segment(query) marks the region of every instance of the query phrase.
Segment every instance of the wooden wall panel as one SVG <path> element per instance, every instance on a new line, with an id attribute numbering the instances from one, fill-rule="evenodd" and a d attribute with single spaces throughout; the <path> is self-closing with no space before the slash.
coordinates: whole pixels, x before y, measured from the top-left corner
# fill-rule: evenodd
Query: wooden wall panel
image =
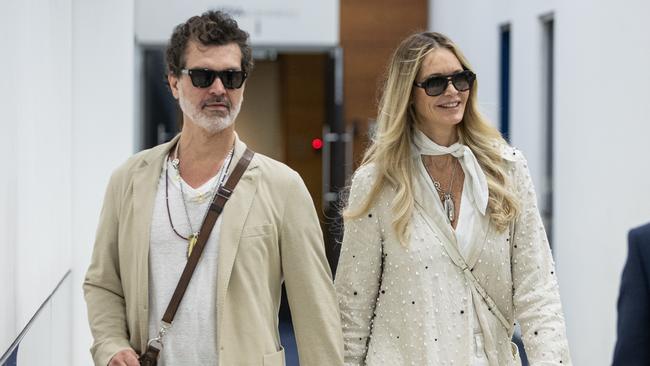
<path id="1" fill-rule="evenodd" d="M 340 0 L 341 24 L 340 35 L 344 61 L 344 117 L 346 124 L 355 126 L 354 151 L 355 168 L 360 160 L 367 144 L 368 121 L 375 119 L 377 112 L 378 91 L 381 86 L 389 59 L 393 51 L 406 36 L 417 31 L 426 30 L 428 25 L 428 0 Z"/>
<path id="2" fill-rule="evenodd" d="M 314 201 L 319 216 L 323 219 L 322 204 L 322 152 L 313 150 L 311 146 L 312 139 L 321 136 L 326 116 L 326 76 L 327 54 L 283 54 L 278 57 L 280 65 L 280 79 L 281 113 L 284 124 L 285 156 L 285 163 L 298 172 L 303 179 Z"/>

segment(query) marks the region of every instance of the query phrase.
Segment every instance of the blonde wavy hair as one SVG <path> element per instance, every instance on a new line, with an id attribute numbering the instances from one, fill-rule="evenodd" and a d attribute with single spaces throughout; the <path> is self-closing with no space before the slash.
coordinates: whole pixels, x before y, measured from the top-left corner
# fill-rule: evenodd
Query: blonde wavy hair
<path id="1" fill-rule="evenodd" d="M 392 203 L 393 218 L 392 225 L 402 245 L 406 246 L 409 238 L 408 225 L 414 208 L 413 181 L 416 171 L 411 149 L 413 129 L 416 123 L 411 107 L 413 85 L 423 60 L 428 53 L 436 49 L 446 48 L 454 54 L 465 69 L 471 70 L 469 63 L 457 46 L 445 35 L 434 32 L 422 32 L 411 35 L 401 43 L 392 55 L 379 104 L 377 127 L 370 145 L 364 155 L 361 166 L 373 164 L 376 171 L 376 178 L 368 195 L 363 203 L 357 208 L 346 207 L 343 213 L 344 218 L 356 218 L 366 213 L 385 185 L 393 186 L 396 193 Z M 478 110 L 477 95 L 477 82 L 474 82 L 469 94 L 463 119 L 458 125 L 459 142 L 469 147 L 476 157 L 487 178 L 489 192 L 488 211 L 492 224 L 500 231 L 505 230 L 519 213 L 519 203 L 514 193 L 508 187 L 507 176 L 501 153 L 502 146 L 507 144 L 497 129 L 491 126 Z"/>

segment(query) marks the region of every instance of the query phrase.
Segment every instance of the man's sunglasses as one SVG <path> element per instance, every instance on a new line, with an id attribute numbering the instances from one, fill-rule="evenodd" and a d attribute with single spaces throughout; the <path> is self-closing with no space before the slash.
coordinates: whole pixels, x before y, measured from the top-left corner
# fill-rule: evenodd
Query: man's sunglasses
<path id="1" fill-rule="evenodd" d="M 432 76 L 421 82 L 414 81 L 414 85 L 423 89 L 428 96 L 438 96 L 444 93 L 448 86 L 450 80 L 457 91 L 462 92 L 469 90 L 475 80 L 476 76 L 471 70 L 465 70 L 449 75 Z"/>
<path id="2" fill-rule="evenodd" d="M 189 75 L 193 85 L 198 88 L 209 88 L 217 77 L 221 80 L 225 88 L 230 89 L 237 89 L 241 87 L 247 76 L 246 72 L 239 70 L 230 70 L 216 71 L 208 69 L 182 69 L 181 73 Z"/>

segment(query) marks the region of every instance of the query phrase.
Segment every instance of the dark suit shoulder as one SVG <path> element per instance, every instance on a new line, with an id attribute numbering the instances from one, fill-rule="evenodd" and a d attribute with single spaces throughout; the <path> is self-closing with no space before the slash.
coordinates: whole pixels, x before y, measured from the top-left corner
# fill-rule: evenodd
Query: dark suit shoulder
<path id="1" fill-rule="evenodd" d="M 630 244 L 646 247 L 650 246 L 650 223 L 638 227 L 630 230 L 628 238 L 629 238 Z"/>
<path id="2" fill-rule="evenodd" d="M 650 335 L 647 330 L 650 323 L 650 292 L 648 286 L 650 263 L 650 225 L 645 225 L 628 232 L 628 256 L 623 270 L 617 307 L 618 311 L 617 330 L 617 340 L 614 353 L 613 366 L 627 366 L 646 365 L 650 357 Z"/>
<path id="3" fill-rule="evenodd" d="M 650 223 L 630 230 L 628 234 L 628 259 L 626 265 L 633 265 L 636 261 L 636 264 L 645 276 L 643 281 L 646 282 L 650 277 Z"/>

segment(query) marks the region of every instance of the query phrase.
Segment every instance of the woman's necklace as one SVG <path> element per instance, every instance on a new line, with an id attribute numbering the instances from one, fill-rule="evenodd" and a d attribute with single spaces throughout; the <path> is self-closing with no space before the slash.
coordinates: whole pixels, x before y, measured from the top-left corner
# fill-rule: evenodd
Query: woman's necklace
<path id="1" fill-rule="evenodd" d="M 451 161 L 452 165 L 451 177 L 449 187 L 446 192 L 442 190 L 440 182 L 434 179 L 426 164 L 425 163 L 425 168 L 432 180 L 435 188 L 438 193 L 443 204 L 443 208 L 447 218 L 450 224 L 454 221 L 455 217 L 455 208 L 452 191 L 454 178 L 455 176 L 456 165 L 453 157 L 450 156 Z"/>
<path id="2" fill-rule="evenodd" d="M 190 234 L 186 237 L 180 234 L 175 228 L 170 214 L 168 188 L 169 180 L 168 169 L 165 168 L 166 187 L 165 196 L 168 218 L 172 229 L 175 234 L 182 239 L 188 242 L 187 255 L 188 259 L 198 239 L 201 230 L 194 230 L 187 207 L 183 186 L 181 179 L 180 164 L 179 143 L 177 143 L 174 155 L 175 155 L 174 159 L 170 163 L 176 170 L 179 183 L 182 201 L 188 226 L 190 229 Z M 213 199 L 218 187 L 222 185 L 231 162 L 234 151 L 234 145 L 226 157 L 226 158 L 214 185 L 210 190 L 209 196 Z M 210 207 L 208 206 L 201 221 L 202 223 Z"/>

